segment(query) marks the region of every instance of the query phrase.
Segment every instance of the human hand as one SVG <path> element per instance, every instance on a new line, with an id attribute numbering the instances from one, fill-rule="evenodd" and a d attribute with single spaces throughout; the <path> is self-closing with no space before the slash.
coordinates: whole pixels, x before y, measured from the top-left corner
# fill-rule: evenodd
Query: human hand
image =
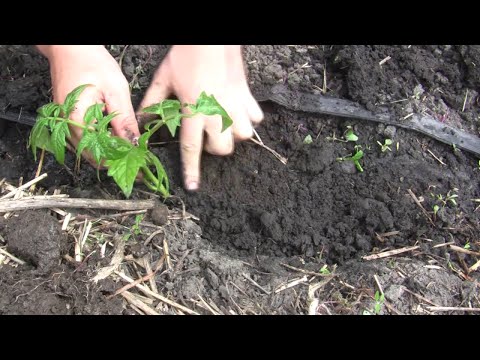
<path id="1" fill-rule="evenodd" d="M 88 84 L 94 85 L 86 88 L 80 95 L 75 108 L 70 117 L 72 121 L 83 123 L 84 114 L 88 107 L 96 103 L 105 103 L 105 109 L 108 113 L 117 112 L 118 114 L 111 122 L 113 135 L 119 136 L 135 143 L 140 135 L 134 111 L 132 106 L 128 83 L 115 59 L 107 51 L 103 45 L 36 45 L 40 52 L 49 59 L 54 101 L 61 104 L 70 92 L 79 85 Z M 71 125 L 70 130 L 72 136 L 68 139 L 75 148 L 82 137 L 83 129 Z M 90 154 L 84 153 L 84 157 L 93 165 L 98 166 Z"/>
<path id="2" fill-rule="evenodd" d="M 191 118 L 183 118 L 180 133 L 180 143 L 185 189 L 190 190 L 198 190 L 200 182 L 200 166 L 202 147 L 209 153 L 217 155 L 227 155 L 232 153 L 234 149 L 234 140 L 246 140 L 254 134 L 252 124 L 259 124 L 263 119 L 263 113 L 250 91 L 245 74 L 240 46 L 216 45 L 218 46 L 193 45 L 185 46 L 175 45 L 171 49 L 162 63 L 157 70 L 151 83 L 140 105 L 140 110 L 163 100 L 173 93 L 177 96 L 182 103 L 194 103 L 203 90 L 209 95 L 213 95 L 233 119 L 233 126 L 221 133 L 222 123 L 220 116 L 212 116 L 198 115 Z"/>

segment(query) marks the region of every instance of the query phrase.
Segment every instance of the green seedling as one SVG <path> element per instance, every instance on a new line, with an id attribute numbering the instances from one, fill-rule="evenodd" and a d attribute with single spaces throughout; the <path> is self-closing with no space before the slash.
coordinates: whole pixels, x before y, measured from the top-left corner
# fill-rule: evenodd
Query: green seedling
<path id="1" fill-rule="evenodd" d="M 364 171 L 359 161 L 363 158 L 364 154 L 364 152 L 359 148 L 362 148 L 358 145 L 356 145 L 354 149 L 355 149 L 355 154 L 354 152 L 353 156 L 342 157 L 335 159 L 338 161 L 352 161 L 355 165 L 357 169 L 360 173 Z"/>
<path id="2" fill-rule="evenodd" d="M 466 241 L 468 242 L 464 245 L 464 249 L 469 250 L 471 247 L 470 242 Z"/>
<path id="3" fill-rule="evenodd" d="M 144 214 L 138 214 L 140 215 L 136 215 L 135 219 L 135 223 L 132 227 L 132 230 L 133 234 L 138 236 L 138 235 L 142 234 L 142 232 L 140 228 L 140 224 L 144 217 Z"/>
<path id="4" fill-rule="evenodd" d="M 448 191 L 448 192 L 445 196 L 441 194 L 436 195 L 434 194 L 431 194 L 435 196 L 437 201 L 441 203 L 442 207 L 446 207 L 450 202 L 453 206 L 457 206 L 457 203 L 455 199 L 458 198 L 458 194 L 453 193 L 458 191 L 457 187 L 453 189 Z"/>
<path id="5" fill-rule="evenodd" d="M 344 138 L 345 138 L 347 142 L 354 142 L 358 141 L 358 137 L 354 132 L 352 127 L 351 126 L 347 126 L 347 130 L 345 131 Z"/>
<path id="6" fill-rule="evenodd" d="M 319 274 L 326 275 L 330 275 L 331 273 L 329 269 L 328 270 L 328 265 L 326 264 L 324 265 L 323 265 L 319 272 L 321 273 Z"/>
<path id="7" fill-rule="evenodd" d="M 347 130 L 344 132 L 343 139 L 341 138 L 337 138 L 334 131 L 332 137 L 327 137 L 326 140 L 333 141 L 346 142 L 344 143 L 350 142 L 354 142 L 358 141 L 358 137 L 354 132 L 352 126 L 347 126 Z"/>
<path id="8" fill-rule="evenodd" d="M 375 301 L 374 312 L 376 315 L 380 314 L 384 301 L 384 295 L 382 292 L 380 295 L 379 291 L 376 291 L 375 296 Z"/>
<path id="9" fill-rule="evenodd" d="M 309 144 L 313 143 L 313 140 L 311 135 L 308 135 L 304 138 L 303 143 L 304 144 Z"/>
<path id="10" fill-rule="evenodd" d="M 478 160 L 478 168 L 480 171 L 480 160 Z"/>
<path id="11" fill-rule="evenodd" d="M 430 193 L 431 196 L 435 199 L 437 203 L 433 205 L 433 212 L 435 219 L 437 215 L 437 214 L 440 210 L 441 209 L 445 208 L 449 203 L 454 206 L 456 207 L 457 203 L 455 199 L 458 197 L 458 194 L 454 194 L 459 190 L 456 188 L 452 188 L 454 189 L 448 191 L 446 195 Z"/>
<path id="12" fill-rule="evenodd" d="M 385 298 L 384 294 L 379 292 L 380 291 L 376 291 L 375 296 L 375 300 L 374 309 L 372 310 L 364 310 L 363 315 L 379 315 L 382 309 L 384 302 Z"/>
<path id="13" fill-rule="evenodd" d="M 88 85 L 81 85 L 68 94 L 63 104 L 53 103 L 46 104 L 39 109 L 36 123 L 30 134 L 29 143 L 36 161 L 37 149 L 43 149 L 54 154 L 55 158 L 60 164 L 64 164 L 67 140 L 71 137 L 69 126 L 74 126 L 83 130 L 83 136 L 77 147 L 77 158 L 79 158 L 84 150 L 89 151 L 99 168 L 101 164 L 108 168 L 108 176 L 111 176 L 127 198 L 131 195 L 134 183 L 139 173 L 143 173 L 143 181 L 150 190 L 158 192 L 165 198 L 169 196 L 169 181 L 164 168 L 159 159 L 147 147 L 149 138 L 163 126 L 167 127 L 173 137 L 183 118 L 190 117 L 200 113 L 207 115 L 220 115 L 222 119 L 222 132 L 232 125 L 233 121 L 222 106 L 217 101 L 213 95 L 208 96 L 205 92 L 201 93 L 195 104 L 182 104 L 178 101 L 169 99 L 145 108 L 143 112 L 156 115 L 158 117 L 145 125 L 145 131 L 140 137 L 135 145 L 124 139 L 112 135 L 108 124 L 119 114 L 115 113 L 104 115 L 102 110 L 105 104 L 93 104 L 85 112 L 83 124 L 72 121 L 70 117 L 81 93 Z M 190 114 L 183 114 L 182 108 L 190 109 Z"/>
<path id="14" fill-rule="evenodd" d="M 394 142 L 390 139 L 385 139 L 383 144 L 378 141 L 377 140 L 377 144 L 381 147 L 381 151 L 384 152 L 388 150 L 389 151 L 391 151 L 390 145 L 394 144 L 392 143 Z"/>

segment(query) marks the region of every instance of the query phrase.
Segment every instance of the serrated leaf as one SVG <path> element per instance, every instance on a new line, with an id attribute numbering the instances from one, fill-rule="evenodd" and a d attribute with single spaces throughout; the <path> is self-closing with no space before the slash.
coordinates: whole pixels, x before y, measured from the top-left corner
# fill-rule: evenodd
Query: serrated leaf
<path id="1" fill-rule="evenodd" d="M 188 105 L 193 114 L 201 113 L 208 116 L 215 115 L 220 115 L 222 118 L 222 132 L 224 131 L 233 124 L 233 121 L 226 111 L 218 102 L 213 95 L 208 96 L 205 92 L 202 92 L 195 105 Z"/>
<path id="2" fill-rule="evenodd" d="M 30 133 L 28 146 L 30 146 L 34 156 L 35 162 L 37 159 L 37 148 L 44 149 L 51 152 L 52 151 L 51 146 L 51 139 L 50 133 L 47 127 L 48 125 L 48 119 L 44 118 L 39 118 L 32 129 Z"/>
<path id="3" fill-rule="evenodd" d="M 74 109 L 80 95 L 83 91 L 90 84 L 87 84 L 79 86 L 70 92 L 66 97 L 64 102 L 62 106 L 62 108 L 65 118 L 69 118 L 69 117 L 71 113 Z"/>
<path id="4" fill-rule="evenodd" d="M 96 143 L 97 137 L 95 133 L 89 131 L 85 131 L 80 141 L 77 146 L 77 149 L 76 154 L 78 159 L 86 148 L 90 152 L 97 163 L 99 165 L 100 161 L 102 154 L 100 154 L 96 148 Z"/>
<path id="5" fill-rule="evenodd" d="M 141 167 L 146 166 L 145 155 L 146 157 L 146 151 L 137 147 L 133 146 L 123 157 L 112 160 L 108 160 L 104 163 L 108 168 L 108 175 L 112 177 L 127 198 L 131 195 L 134 182 Z"/>
<path id="6" fill-rule="evenodd" d="M 179 113 L 174 117 L 166 121 L 165 124 L 173 138 L 175 136 L 177 128 L 181 125 L 181 119 L 182 115 Z"/>
<path id="7" fill-rule="evenodd" d="M 157 114 L 163 119 L 165 119 L 180 112 L 181 108 L 181 104 L 178 100 L 166 99 L 159 103 L 150 106 L 143 109 L 142 111 L 146 113 Z"/>
<path id="8" fill-rule="evenodd" d="M 51 139 L 51 146 L 56 159 L 60 164 L 64 164 L 65 155 L 66 141 L 66 137 L 70 137 L 70 132 L 67 123 L 63 122 L 57 122 L 57 123 L 52 132 Z"/>
<path id="9" fill-rule="evenodd" d="M 88 126 L 95 120 L 99 121 L 103 119 L 103 114 L 102 109 L 105 104 L 101 103 L 97 103 L 89 107 L 86 111 L 84 117 L 84 121 L 87 126 Z"/>
<path id="10" fill-rule="evenodd" d="M 134 146 L 128 141 L 122 138 L 114 136 L 111 136 L 106 132 L 98 134 L 97 143 L 101 146 L 105 159 L 110 159 L 114 160 L 125 156 Z"/>
<path id="11" fill-rule="evenodd" d="M 119 114 L 117 112 L 113 112 L 105 116 L 100 120 L 99 121 L 97 127 L 98 131 L 102 132 L 107 131 L 108 124 Z"/>
<path id="12" fill-rule="evenodd" d="M 58 104 L 54 103 L 50 103 L 40 107 L 37 111 L 37 113 L 42 117 L 48 117 L 55 116 L 54 113 L 55 110 L 60 109 L 60 107 Z"/>

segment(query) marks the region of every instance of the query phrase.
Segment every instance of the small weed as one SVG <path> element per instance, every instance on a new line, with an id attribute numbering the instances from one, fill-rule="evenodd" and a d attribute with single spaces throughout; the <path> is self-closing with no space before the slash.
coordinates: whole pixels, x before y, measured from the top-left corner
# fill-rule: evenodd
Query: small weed
<path id="1" fill-rule="evenodd" d="M 303 143 L 304 144 L 309 144 L 313 143 L 313 140 L 311 135 L 308 135 L 304 138 Z"/>
<path id="2" fill-rule="evenodd" d="M 391 151 L 390 145 L 392 145 L 393 141 L 390 139 L 385 139 L 383 144 L 378 141 L 377 140 L 377 144 L 381 147 L 381 150 L 382 152 Z"/>
<path id="3" fill-rule="evenodd" d="M 384 302 L 384 296 L 383 292 L 382 294 L 378 291 L 376 291 L 375 296 L 375 300 L 374 309 L 372 310 L 364 310 L 363 315 L 379 315 L 382 309 Z"/>
<path id="4" fill-rule="evenodd" d="M 360 173 L 364 171 L 359 161 L 363 158 L 364 154 L 364 153 L 361 149 L 361 145 L 356 145 L 354 149 L 355 149 L 355 154 L 354 152 L 353 156 L 342 157 L 335 159 L 338 161 L 352 161 L 355 165 L 357 169 Z"/>
<path id="5" fill-rule="evenodd" d="M 330 275 L 331 273 L 329 269 L 328 270 L 328 265 L 326 264 L 324 265 L 323 265 L 319 272 L 324 275 Z"/>

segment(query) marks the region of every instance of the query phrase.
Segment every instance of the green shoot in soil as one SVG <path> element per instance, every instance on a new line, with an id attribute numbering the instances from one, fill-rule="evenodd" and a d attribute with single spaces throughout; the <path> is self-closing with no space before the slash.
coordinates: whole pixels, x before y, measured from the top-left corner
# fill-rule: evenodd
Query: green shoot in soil
<path id="1" fill-rule="evenodd" d="M 326 140 L 330 141 L 334 141 L 345 142 L 345 143 L 350 142 L 354 142 L 358 141 L 358 137 L 354 132 L 352 126 L 347 126 L 347 130 L 344 133 L 343 137 L 344 139 L 336 137 L 335 132 L 333 133 L 332 137 L 326 137 Z"/>
<path id="2" fill-rule="evenodd" d="M 364 171 L 359 161 L 363 158 L 364 154 L 364 152 L 360 149 L 361 147 L 360 145 L 356 145 L 354 149 L 355 149 L 355 152 L 353 156 L 343 157 L 338 158 L 335 160 L 340 161 L 352 161 L 355 165 L 357 169 L 360 173 Z"/>
<path id="3" fill-rule="evenodd" d="M 158 118 L 148 123 L 145 127 L 145 131 L 138 140 L 138 145 L 134 145 L 125 139 L 112 135 L 109 126 L 110 122 L 119 114 L 114 113 L 104 115 L 102 110 L 105 104 L 94 104 L 88 108 L 84 116 L 84 124 L 73 122 L 70 118 L 80 95 L 88 85 L 81 85 L 73 90 L 66 98 L 63 104 L 53 103 L 46 104 L 39 109 L 36 123 L 30 134 L 29 143 L 36 161 L 37 149 L 43 149 L 54 154 L 55 158 L 60 164 L 64 164 L 67 139 L 71 137 L 69 126 L 75 126 L 83 129 L 83 136 L 77 147 L 77 157 L 79 158 L 84 150 L 91 153 L 97 165 L 104 164 L 108 169 L 108 175 L 112 177 L 127 198 L 131 195 L 132 189 L 139 172 L 143 172 L 143 181 L 147 187 L 153 191 L 158 192 L 165 198 L 169 196 L 169 182 L 166 172 L 157 156 L 148 150 L 147 144 L 150 137 L 164 125 L 168 128 L 169 132 L 174 136 L 182 118 L 191 117 L 199 113 L 206 115 L 220 115 L 222 119 L 222 132 L 232 125 L 233 121 L 222 106 L 217 101 L 213 95 L 209 96 L 202 92 L 195 104 L 182 104 L 176 100 L 166 100 L 148 107 L 142 110 L 147 113 L 158 115 Z M 186 107 L 190 110 L 190 114 L 182 114 L 182 107 Z"/>
<path id="4" fill-rule="evenodd" d="M 324 275 L 330 275 L 331 273 L 329 269 L 328 270 L 328 265 L 326 264 L 324 265 L 323 265 L 319 272 Z"/>
<path id="5" fill-rule="evenodd" d="M 314 141 L 313 140 L 311 135 L 308 135 L 304 138 L 303 143 L 304 144 L 310 144 Z"/>
<path id="6" fill-rule="evenodd" d="M 382 309 L 384 302 L 384 296 L 383 292 L 382 294 L 378 291 L 376 291 L 375 296 L 375 300 L 374 309 L 372 310 L 364 310 L 363 315 L 379 315 Z"/>
<path id="7" fill-rule="evenodd" d="M 385 139 L 383 144 L 378 141 L 377 140 L 377 144 L 381 147 L 381 151 L 384 152 L 388 150 L 389 151 L 391 151 L 390 145 L 392 145 L 393 141 L 390 139 Z"/>
<path id="8" fill-rule="evenodd" d="M 347 142 L 355 142 L 358 140 L 358 136 L 354 133 L 353 129 L 351 126 L 347 126 L 347 129 L 344 135 L 345 138 Z"/>

